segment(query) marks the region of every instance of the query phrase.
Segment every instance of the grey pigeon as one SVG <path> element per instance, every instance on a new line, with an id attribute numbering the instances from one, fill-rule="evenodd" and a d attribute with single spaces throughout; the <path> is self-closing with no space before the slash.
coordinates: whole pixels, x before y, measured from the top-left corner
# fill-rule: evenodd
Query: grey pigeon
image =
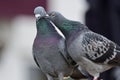
<path id="1" fill-rule="evenodd" d="M 58 12 L 53 11 L 48 14 L 49 15 L 52 22 L 59 28 L 66 38 L 66 44 L 67 50 L 69 54 L 75 62 L 79 65 L 78 69 L 80 70 L 83 69 L 87 71 L 93 76 L 94 76 L 94 80 L 98 80 L 96 79 L 98 78 L 100 73 L 120 64 L 120 47 L 115 43 L 103 36 L 92 31 L 86 26 L 77 21 L 73 21 L 66 18 L 61 14 Z"/>
<path id="2" fill-rule="evenodd" d="M 54 78 L 58 78 L 59 80 L 63 80 L 63 77 L 71 76 L 71 77 L 76 79 L 85 78 L 85 76 L 80 73 L 80 71 L 73 66 L 68 63 L 63 54 L 66 54 L 65 47 L 65 40 L 62 36 L 61 37 L 55 29 L 51 22 L 48 18 L 46 12 L 43 7 L 39 7 L 41 6 L 34 8 L 34 13 L 36 17 L 36 24 L 37 32 L 33 45 L 33 55 L 36 63 L 41 69 L 43 73 L 47 76 L 48 80 L 53 80 Z"/>

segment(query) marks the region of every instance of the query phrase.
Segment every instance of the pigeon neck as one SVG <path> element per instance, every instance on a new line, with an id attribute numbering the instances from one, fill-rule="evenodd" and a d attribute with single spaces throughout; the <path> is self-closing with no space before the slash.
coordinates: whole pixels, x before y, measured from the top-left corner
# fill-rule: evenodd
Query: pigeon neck
<path id="1" fill-rule="evenodd" d="M 57 23 L 56 27 L 57 26 L 59 28 L 66 38 L 67 39 L 71 37 L 76 35 L 78 32 L 82 32 L 83 30 L 87 28 L 88 27 L 86 27 L 82 24 L 76 21 L 64 20 L 66 21 L 59 21 L 63 23 Z"/>
<path id="2" fill-rule="evenodd" d="M 58 34 L 57 33 L 55 29 L 48 19 L 44 18 L 42 18 L 36 22 L 37 28 L 37 33 L 39 36 L 48 37 Z"/>

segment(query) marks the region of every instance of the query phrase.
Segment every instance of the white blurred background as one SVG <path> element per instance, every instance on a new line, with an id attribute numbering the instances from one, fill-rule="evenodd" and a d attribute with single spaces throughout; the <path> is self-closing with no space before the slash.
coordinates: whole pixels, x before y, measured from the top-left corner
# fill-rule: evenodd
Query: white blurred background
<path id="1" fill-rule="evenodd" d="M 35 63 L 33 59 L 32 52 L 32 47 L 33 41 L 35 37 L 36 33 L 36 28 L 35 19 L 34 15 L 21 14 L 13 17 L 7 18 L 6 17 L 2 17 L 0 20 L 0 80 L 43 80 L 40 75 L 41 73 L 38 69 L 38 68 Z M 80 21 L 81 21 L 83 24 L 85 20 L 84 20 L 86 9 L 87 11 L 88 7 L 86 0 L 47 0 L 46 5 L 47 3 L 47 10 L 50 11 L 58 11 L 62 13 L 63 15 L 69 19 Z M 15 2 L 12 4 L 15 5 Z M 41 5 L 36 4 L 39 6 Z M 33 10 L 30 11 L 33 12 Z M 27 3 L 26 6 L 28 5 Z M 35 5 L 34 7 L 36 7 Z M 8 8 L 9 10 L 9 7 Z"/>

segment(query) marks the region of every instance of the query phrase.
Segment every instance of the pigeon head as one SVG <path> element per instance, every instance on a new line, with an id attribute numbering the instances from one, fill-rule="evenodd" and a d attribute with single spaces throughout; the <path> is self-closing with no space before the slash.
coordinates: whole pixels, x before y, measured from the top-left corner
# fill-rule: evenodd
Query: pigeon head
<path id="1" fill-rule="evenodd" d="M 34 11 L 34 12 L 36 19 L 41 19 L 39 18 L 43 17 L 47 16 L 47 14 L 44 8 L 40 6 L 39 6 L 35 8 Z"/>
<path id="2" fill-rule="evenodd" d="M 77 21 L 70 20 L 64 17 L 61 13 L 53 11 L 53 12 L 48 13 L 49 17 L 50 20 L 54 23 L 57 28 L 59 28 L 59 30 L 63 33 L 65 37 L 71 37 L 71 35 L 75 34 L 80 31 L 85 30 L 83 29 L 88 28 L 84 26 L 84 25 Z"/>
<path id="3" fill-rule="evenodd" d="M 57 24 L 63 21 L 64 19 L 65 21 L 65 18 L 61 13 L 54 11 L 48 13 L 50 19 L 53 23 Z"/>
<path id="4" fill-rule="evenodd" d="M 37 34 L 43 37 L 47 37 L 45 36 L 49 37 L 55 35 L 56 35 L 57 32 L 56 31 L 54 27 L 48 17 L 49 17 L 44 8 L 40 6 L 39 6 L 34 9 L 34 13 L 36 18 L 36 22 Z"/>

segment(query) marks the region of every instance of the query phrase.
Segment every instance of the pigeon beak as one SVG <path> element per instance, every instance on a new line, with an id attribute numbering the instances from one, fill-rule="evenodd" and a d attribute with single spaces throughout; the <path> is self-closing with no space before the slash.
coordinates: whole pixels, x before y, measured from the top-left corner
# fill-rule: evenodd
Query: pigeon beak
<path id="1" fill-rule="evenodd" d="M 50 17 L 47 13 L 46 15 L 46 18 L 49 19 L 50 19 Z"/>
<path id="2" fill-rule="evenodd" d="M 36 19 L 37 18 L 40 18 L 42 16 L 39 14 L 35 14 Z"/>

